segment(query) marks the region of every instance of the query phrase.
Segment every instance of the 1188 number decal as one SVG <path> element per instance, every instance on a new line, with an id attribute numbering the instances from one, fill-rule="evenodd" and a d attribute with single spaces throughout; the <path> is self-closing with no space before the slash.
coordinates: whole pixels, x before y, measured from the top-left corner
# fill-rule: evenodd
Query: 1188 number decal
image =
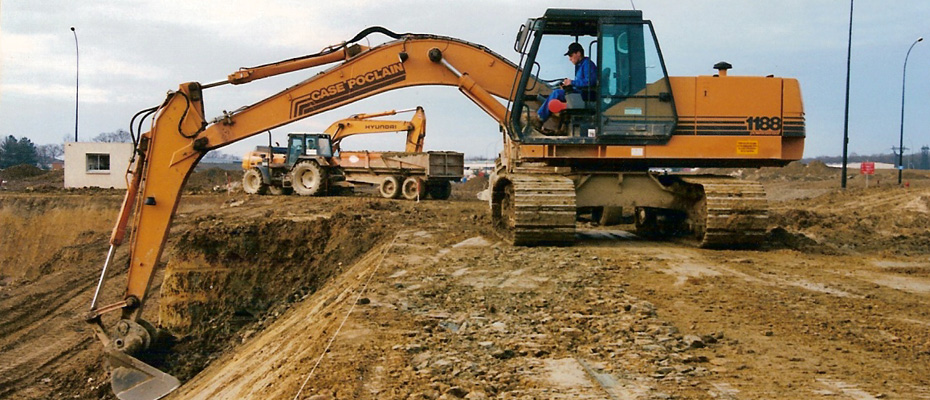
<path id="1" fill-rule="evenodd" d="M 750 117 L 745 120 L 746 121 L 748 130 L 752 131 L 767 130 L 782 130 L 782 119 L 779 117 Z"/>

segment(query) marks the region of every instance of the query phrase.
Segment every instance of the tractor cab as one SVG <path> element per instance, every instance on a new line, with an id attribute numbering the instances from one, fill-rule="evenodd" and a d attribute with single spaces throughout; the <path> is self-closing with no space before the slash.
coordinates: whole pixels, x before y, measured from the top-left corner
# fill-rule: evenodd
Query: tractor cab
<path id="1" fill-rule="evenodd" d="M 293 167 L 298 161 L 313 158 L 318 158 L 322 157 L 327 158 L 333 157 L 331 138 L 328 134 L 316 133 L 292 133 L 288 135 L 288 150 L 286 158 L 286 163 L 288 167 Z"/>
<path id="2" fill-rule="evenodd" d="M 549 9 L 542 18 L 530 19 L 519 31 L 514 49 L 521 54 L 521 67 L 529 73 L 519 75 L 515 91 L 525 95 L 515 97 L 511 107 L 511 126 L 517 140 L 530 144 L 641 144 L 667 141 L 676 126 L 677 118 L 667 73 L 651 22 L 643 19 L 640 11 L 614 10 L 581 10 Z M 563 78 L 574 79 L 576 69 L 566 49 L 578 47 L 577 42 L 583 50 L 583 56 L 590 58 L 596 71 L 592 84 L 584 87 L 562 86 Z M 530 123 L 548 98 L 553 121 L 546 121 L 548 129 L 541 129 Z M 557 99 L 551 98 L 557 90 L 565 91 Z"/>

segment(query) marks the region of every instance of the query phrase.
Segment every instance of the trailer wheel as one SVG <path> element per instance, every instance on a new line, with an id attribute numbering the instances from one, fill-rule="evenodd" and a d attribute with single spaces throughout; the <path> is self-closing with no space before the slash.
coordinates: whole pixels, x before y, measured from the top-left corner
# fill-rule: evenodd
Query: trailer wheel
<path id="1" fill-rule="evenodd" d="M 441 181 L 429 185 L 428 189 L 430 197 L 439 200 L 447 200 L 451 195 L 452 189 L 451 182 L 447 181 Z"/>
<path id="2" fill-rule="evenodd" d="M 400 197 L 401 193 L 401 181 L 399 177 L 393 176 L 385 177 L 380 186 L 379 190 L 382 197 L 394 199 Z"/>
<path id="3" fill-rule="evenodd" d="M 310 161 L 305 161 L 296 165 L 292 171 L 292 180 L 293 190 L 298 194 L 304 196 L 318 196 L 324 194 L 326 176 L 324 171 L 316 162 Z"/>
<path id="4" fill-rule="evenodd" d="M 425 182 L 418 178 L 414 177 L 408 177 L 403 181 L 402 192 L 404 198 L 410 200 L 416 200 L 419 198 L 425 198 L 427 186 Z"/>
<path id="5" fill-rule="evenodd" d="M 263 195 L 268 192 L 268 185 L 263 182 L 263 178 L 261 172 L 255 168 L 251 168 L 244 173 L 242 180 L 243 191 L 248 194 L 256 194 Z"/>

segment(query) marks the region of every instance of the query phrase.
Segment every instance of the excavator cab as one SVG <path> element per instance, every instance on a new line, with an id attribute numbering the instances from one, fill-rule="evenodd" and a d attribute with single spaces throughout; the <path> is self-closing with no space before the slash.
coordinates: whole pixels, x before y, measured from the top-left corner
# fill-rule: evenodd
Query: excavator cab
<path id="1" fill-rule="evenodd" d="M 529 144 L 643 144 L 667 141 L 675 128 L 677 118 L 666 68 L 650 21 L 643 20 L 641 11 L 611 10 L 575 10 L 549 9 L 542 18 L 532 19 L 522 26 L 514 48 L 521 53 L 523 70 L 532 72 L 520 76 L 516 93 L 525 93 L 515 97 L 512 105 L 511 122 L 520 141 Z M 597 68 L 597 83 L 589 87 L 559 87 L 563 77 L 574 77 L 574 69 L 565 56 L 565 49 L 572 43 L 579 43 Z M 557 129 L 549 129 L 544 134 L 528 123 L 550 93 L 559 88 L 565 91 L 564 102 L 555 107 L 557 123 L 549 123 Z"/>

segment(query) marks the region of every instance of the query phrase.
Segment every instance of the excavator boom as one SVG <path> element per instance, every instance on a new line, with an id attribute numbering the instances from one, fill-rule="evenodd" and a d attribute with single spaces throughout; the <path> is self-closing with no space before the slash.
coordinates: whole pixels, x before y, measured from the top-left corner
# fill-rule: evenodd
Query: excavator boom
<path id="1" fill-rule="evenodd" d="M 519 73 L 516 66 L 500 56 L 481 46 L 454 39 L 435 36 L 422 35 L 405 37 L 370 49 L 309 79 L 255 104 L 208 122 L 203 113 L 203 91 L 199 83 L 183 83 L 177 91 L 171 92 L 156 114 L 150 131 L 143 135 L 145 147 L 136 150 L 143 154 L 139 189 L 136 196 L 140 201 L 135 209 L 134 230 L 130 241 L 132 248 L 126 296 L 134 298 L 138 306 L 124 309 L 124 318 L 135 319 L 142 307 L 154 270 L 158 264 L 183 185 L 199 159 L 208 151 L 283 125 L 383 92 L 400 88 L 421 85 L 458 86 L 464 94 L 492 112 L 492 117 L 499 121 L 505 120 L 506 109 L 495 97 L 508 99 L 515 76 Z M 480 75 L 470 79 L 466 74 L 454 73 L 438 61 L 444 59 L 457 65 L 458 71 L 483 71 Z"/>

